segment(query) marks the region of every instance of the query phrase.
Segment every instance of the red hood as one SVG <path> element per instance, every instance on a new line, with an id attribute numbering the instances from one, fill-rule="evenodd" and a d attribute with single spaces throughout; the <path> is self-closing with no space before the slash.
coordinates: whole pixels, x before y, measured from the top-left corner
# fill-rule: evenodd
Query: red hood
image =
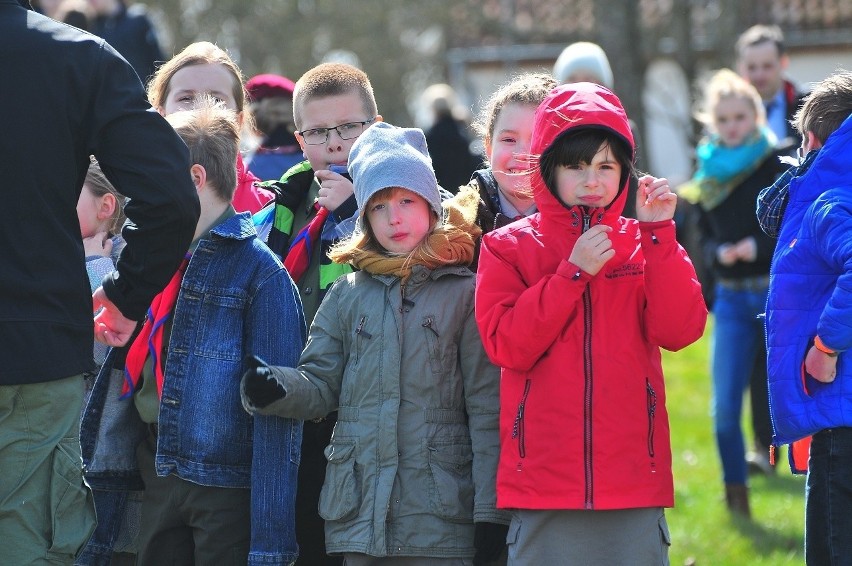
<path id="1" fill-rule="evenodd" d="M 560 135 L 570 130 L 578 128 L 599 128 L 611 130 L 629 143 L 631 153 L 635 158 L 635 145 L 627 115 L 618 97 L 606 88 L 592 83 L 571 83 L 554 88 L 539 106 L 535 114 L 532 137 L 531 154 L 538 156 Z M 544 219 L 556 220 L 548 217 L 568 216 L 566 207 L 547 189 L 537 166 L 532 173 L 532 188 L 537 206 Z M 607 211 L 608 215 L 621 216 L 626 201 L 627 189 L 627 181 Z"/>

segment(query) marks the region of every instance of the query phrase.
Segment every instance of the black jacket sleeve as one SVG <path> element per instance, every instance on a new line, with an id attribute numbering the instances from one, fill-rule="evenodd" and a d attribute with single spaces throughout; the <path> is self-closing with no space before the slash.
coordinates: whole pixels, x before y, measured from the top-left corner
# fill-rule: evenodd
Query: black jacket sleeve
<path id="1" fill-rule="evenodd" d="M 115 271 L 105 277 L 103 284 L 106 295 L 127 318 L 138 320 L 142 318 L 152 299 L 165 285 L 176 270 L 192 239 L 200 213 L 199 200 L 189 172 L 190 165 L 187 147 L 164 118 L 147 104 L 141 84 L 134 71 L 108 44 L 102 44 L 102 62 L 92 79 L 97 85 L 90 112 L 89 146 L 107 177 L 128 200 L 125 209 L 128 221 L 121 233 L 127 243 L 118 260 Z"/>

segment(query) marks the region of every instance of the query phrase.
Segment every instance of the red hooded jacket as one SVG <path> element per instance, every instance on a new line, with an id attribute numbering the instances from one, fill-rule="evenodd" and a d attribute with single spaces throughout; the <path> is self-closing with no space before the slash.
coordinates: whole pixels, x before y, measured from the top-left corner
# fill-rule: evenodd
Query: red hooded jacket
<path id="1" fill-rule="evenodd" d="M 232 205 L 237 212 L 249 211 L 252 215 L 256 213 L 274 198 L 274 194 L 270 191 L 259 186 L 259 179 L 247 169 L 242 159 L 241 155 L 238 154 L 236 163 L 237 173 L 237 184 L 232 201 Z"/>
<path id="2" fill-rule="evenodd" d="M 673 221 L 642 223 L 619 216 L 626 201 L 627 181 L 608 208 L 566 207 L 547 189 L 536 167 L 531 182 L 539 212 L 483 237 L 478 273 L 476 316 L 486 351 L 493 362 L 501 367 L 501 452 L 497 478 L 499 508 L 550 509 L 613 509 L 674 506 L 671 453 L 660 347 L 677 351 L 703 335 L 707 312 L 693 265 L 676 239 Z M 555 88 L 535 113 L 531 153 L 539 156 L 560 134 L 574 128 L 606 128 L 634 144 L 627 117 L 617 97 L 607 89 L 588 83 L 576 83 Z M 600 222 L 614 228 L 609 237 L 617 253 L 596 276 L 589 275 L 567 260 L 581 231 Z"/>

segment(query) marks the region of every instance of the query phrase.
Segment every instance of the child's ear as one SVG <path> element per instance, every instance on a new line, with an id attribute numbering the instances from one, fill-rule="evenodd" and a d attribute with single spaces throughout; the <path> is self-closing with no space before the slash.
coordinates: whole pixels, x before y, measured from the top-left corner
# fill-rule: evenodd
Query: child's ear
<path id="1" fill-rule="evenodd" d="M 377 114 L 376 119 L 375 117 L 374 123 L 383 122 L 383 117 L 379 114 Z"/>
<path id="2" fill-rule="evenodd" d="M 198 164 L 193 164 L 190 170 L 191 177 L 197 191 L 199 191 L 205 186 L 206 182 L 206 170 L 202 165 Z"/>
<path id="3" fill-rule="evenodd" d="M 98 207 L 97 216 L 99 220 L 104 220 L 112 217 L 117 207 L 117 198 L 111 193 L 107 193 L 102 196 Z"/>

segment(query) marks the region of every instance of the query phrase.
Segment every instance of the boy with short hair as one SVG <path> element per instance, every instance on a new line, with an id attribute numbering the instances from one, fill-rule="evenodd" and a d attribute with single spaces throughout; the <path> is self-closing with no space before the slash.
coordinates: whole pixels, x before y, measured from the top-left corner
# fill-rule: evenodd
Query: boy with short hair
<path id="1" fill-rule="evenodd" d="M 839 564 L 849 560 L 847 546 L 839 543 L 852 531 L 852 364 L 843 364 L 845 354 L 852 346 L 852 293 L 849 282 L 852 277 L 852 177 L 848 165 L 852 156 L 852 73 L 843 71 L 826 78 L 813 89 L 796 115 L 795 123 L 803 138 L 804 162 L 784 178 L 789 184 L 775 194 L 778 203 L 786 201 L 786 210 L 779 203 L 775 223 L 781 223 L 773 259 L 766 315 L 770 404 L 775 434 L 774 445 L 792 443 L 811 435 L 806 496 L 805 551 L 807 564 Z M 791 448 L 791 462 L 804 468 L 805 461 L 795 461 L 796 450 Z"/>
<path id="2" fill-rule="evenodd" d="M 309 326 L 328 287 L 338 276 L 351 272 L 351 266 L 332 263 L 327 254 L 333 242 L 351 234 L 354 228 L 357 209 L 352 182 L 346 171 L 350 148 L 360 134 L 373 123 L 381 121 L 370 81 L 364 72 L 350 65 L 338 63 L 323 63 L 309 70 L 296 82 L 293 94 L 293 111 L 297 140 L 306 157 L 305 161 L 287 171 L 279 181 L 263 183 L 265 187 L 276 193 L 276 200 L 255 215 L 256 225 L 271 224 L 266 243 L 283 261 L 299 289 L 306 320 Z M 329 557 L 325 550 L 324 523 L 317 511 L 317 504 L 325 473 L 326 461 L 323 451 L 328 444 L 336 419 L 336 412 L 327 417 L 305 423 L 297 500 L 297 537 L 300 549 L 299 565 L 342 564 L 340 557 Z"/>
<path id="3" fill-rule="evenodd" d="M 96 382 L 83 421 L 82 443 L 88 481 L 96 488 L 129 488 L 141 478 L 144 486 L 138 557 L 139 564 L 212 563 L 227 556 L 231 563 L 291 564 L 296 558 L 294 506 L 302 422 L 290 419 L 249 416 L 240 405 L 239 383 L 247 355 L 268 356 L 284 363 L 296 363 L 305 341 L 305 327 L 296 289 L 282 264 L 257 237 L 248 213 L 237 214 L 230 203 L 237 183 L 235 165 L 240 133 L 234 112 L 204 100 L 196 110 L 178 112 L 166 117 L 190 149 L 191 175 L 201 201 L 201 214 L 186 261 L 163 292 L 153 301 L 144 325 L 126 350 L 124 363 L 115 364 L 118 352 L 113 350 Z M 121 517 L 119 509 L 98 507 L 99 520 Z M 89 544 L 104 553 L 112 541 L 96 540 Z"/>

